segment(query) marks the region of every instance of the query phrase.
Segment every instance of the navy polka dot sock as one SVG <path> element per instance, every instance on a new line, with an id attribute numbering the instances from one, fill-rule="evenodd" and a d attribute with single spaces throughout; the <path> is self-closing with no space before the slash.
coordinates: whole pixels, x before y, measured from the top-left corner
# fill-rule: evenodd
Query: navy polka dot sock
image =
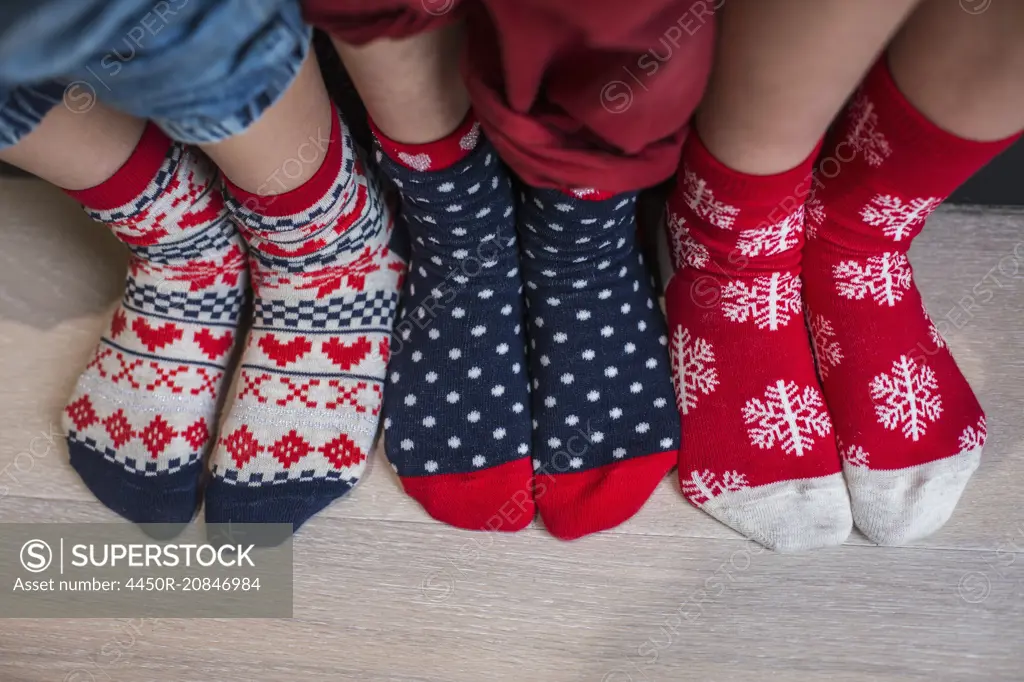
<path id="1" fill-rule="evenodd" d="M 522 289 L 511 183 L 496 153 L 470 121 L 450 137 L 465 152 L 448 166 L 436 169 L 444 150 L 429 152 L 392 142 L 376 130 L 380 167 L 395 182 L 402 196 L 402 212 L 411 240 L 410 267 L 402 294 L 400 318 L 395 327 L 384 402 L 386 452 L 405 489 L 432 517 L 460 528 L 514 531 L 526 526 L 533 518 L 529 387 L 523 325 Z"/>
<path id="2" fill-rule="evenodd" d="M 680 439 L 680 425 L 671 382 L 664 318 L 656 302 L 650 276 L 636 245 L 635 194 L 621 194 L 605 200 L 583 200 L 555 190 L 528 189 L 521 197 L 518 214 L 530 338 L 530 368 L 533 385 L 533 438 L 536 504 L 550 533 L 568 540 L 615 526 L 635 514 L 675 463 Z"/>

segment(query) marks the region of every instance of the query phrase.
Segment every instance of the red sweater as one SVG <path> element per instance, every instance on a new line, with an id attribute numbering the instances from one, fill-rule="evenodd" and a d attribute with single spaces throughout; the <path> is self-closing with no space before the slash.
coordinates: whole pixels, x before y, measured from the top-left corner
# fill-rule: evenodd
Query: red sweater
<path id="1" fill-rule="evenodd" d="M 613 192 L 636 190 L 656 184 L 674 174 L 692 114 L 702 94 L 710 68 L 715 31 L 713 13 L 723 0 L 413 0 L 303 0 L 309 22 L 349 43 L 361 44 L 381 37 L 402 38 L 464 17 L 467 30 L 464 75 L 477 116 L 501 156 L 524 181 L 535 187 L 592 188 Z"/>

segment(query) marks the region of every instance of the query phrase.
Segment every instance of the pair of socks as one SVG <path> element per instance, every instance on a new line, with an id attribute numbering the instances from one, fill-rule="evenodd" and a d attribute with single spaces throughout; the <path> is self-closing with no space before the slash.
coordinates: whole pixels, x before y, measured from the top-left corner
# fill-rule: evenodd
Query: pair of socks
<path id="1" fill-rule="evenodd" d="M 822 166 L 814 173 L 816 152 L 803 165 L 776 176 L 749 176 L 718 163 L 695 135 L 686 144 L 677 188 L 669 202 L 669 228 L 676 271 L 666 293 L 677 404 L 685 422 L 678 469 L 682 491 L 691 503 L 764 546 L 786 552 L 843 543 L 854 524 L 877 544 L 901 544 L 929 535 L 947 522 L 971 474 L 977 468 L 986 433 L 984 412 L 924 309 L 906 254 L 927 217 L 954 189 L 1013 141 L 975 142 L 959 138 L 933 125 L 902 96 L 883 61 L 874 67 L 842 115 L 822 154 Z"/>
<path id="2" fill-rule="evenodd" d="M 203 497 L 200 485 L 206 457 L 212 474 L 205 492 L 206 521 L 219 523 L 286 522 L 294 529 L 357 483 L 371 453 L 380 411 L 391 329 L 405 262 L 390 248 L 392 221 L 374 180 L 366 174 L 343 122 L 335 115 L 326 155 L 317 173 L 301 187 L 280 196 L 256 196 L 228 183 L 224 194 L 215 168 L 199 151 L 174 143 L 150 124 L 128 162 L 103 185 L 71 194 L 133 251 L 125 294 L 62 416 L 73 467 L 104 505 L 138 523 L 188 523 Z M 230 378 L 229 366 L 239 341 L 241 316 L 250 277 L 254 295 L 252 328 L 241 350 L 236 394 L 220 429 L 216 417 Z"/>
<path id="3" fill-rule="evenodd" d="M 652 282 L 636 245 L 635 194 L 611 196 L 595 192 L 566 192 L 525 187 L 517 194 L 502 163 L 471 116 L 447 138 L 427 145 L 402 145 L 375 130 L 378 162 L 399 190 L 411 242 L 409 273 L 404 287 L 384 401 L 386 453 L 407 492 L 434 518 L 464 529 L 515 531 L 528 525 L 538 510 L 549 532 L 568 540 L 615 526 L 635 514 L 675 462 L 679 439 L 678 416 L 673 405 L 664 322 L 653 293 Z"/>

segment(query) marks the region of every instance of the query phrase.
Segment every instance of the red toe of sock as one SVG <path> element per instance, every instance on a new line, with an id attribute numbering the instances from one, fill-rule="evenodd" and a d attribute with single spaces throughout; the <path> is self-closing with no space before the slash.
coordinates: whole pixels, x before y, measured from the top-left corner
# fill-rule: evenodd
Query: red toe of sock
<path id="1" fill-rule="evenodd" d="M 431 517 L 461 529 L 513 532 L 524 528 L 534 519 L 535 507 L 532 490 L 533 470 L 529 459 L 522 459 L 470 473 L 401 478 L 402 484 L 407 494 L 419 502 Z"/>
<path id="2" fill-rule="evenodd" d="M 535 497 L 544 523 L 549 532 L 560 539 L 570 540 L 615 527 L 635 515 L 646 502 L 658 484 L 677 462 L 678 452 L 673 450 L 610 464 L 587 471 L 546 476 L 538 475 L 535 484 Z"/>

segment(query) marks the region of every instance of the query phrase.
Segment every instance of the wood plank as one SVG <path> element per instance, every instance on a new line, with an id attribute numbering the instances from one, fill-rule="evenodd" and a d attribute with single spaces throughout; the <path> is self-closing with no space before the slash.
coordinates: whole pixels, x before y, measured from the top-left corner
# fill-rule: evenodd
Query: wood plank
<path id="1" fill-rule="evenodd" d="M 1017 680 L 1024 657 L 1018 641 L 1024 619 L 1024 556 L 969 551 L 851 546 L 797 556 L 777 555 L 740 541 L 603 534 L 565 545 L 535 528 L 514 536 L 470 534 L 436 524 L 332 519 L 319 519 L 296 542 L 296 616 L 294 621 L 162 621 L 137 625 L 134 634 L 124 621 L 21 620 L 0 624 L 0 680 L 55 680 L 95 660 L 112 681 L 221 679 L 277 681 L 300 679 L 477 681 L 535 679 L 553 682 L 584 680 L 807 680 Z M 92 504 L 69 502 L 64 505 L 66 517 L 92 518 Z M 28 513 L 46 514 L 50 501 L 28 501 Z M 120 649 L 124 667 L 106 668 Z"/>

